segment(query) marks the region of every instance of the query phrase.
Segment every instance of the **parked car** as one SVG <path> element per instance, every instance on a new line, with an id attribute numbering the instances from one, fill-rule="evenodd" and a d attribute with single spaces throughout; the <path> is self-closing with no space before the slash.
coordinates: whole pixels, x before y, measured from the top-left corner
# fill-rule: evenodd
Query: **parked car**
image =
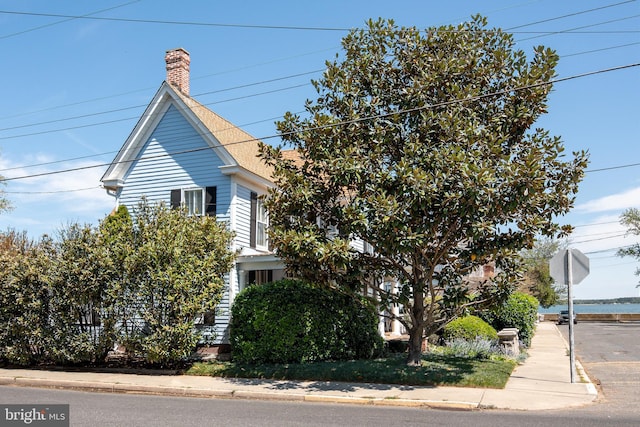
<path id="1" fill-rule="evenodd" d="M 557 324 L 561 325 L 561 324 L 565 323 L 569 324 L 569 311 L 567 310 L 561 310 L 558 316 Z M 576 314 L 574 311 L 573 316 L 573 323 L 577 325 L 577 321 Z"/>

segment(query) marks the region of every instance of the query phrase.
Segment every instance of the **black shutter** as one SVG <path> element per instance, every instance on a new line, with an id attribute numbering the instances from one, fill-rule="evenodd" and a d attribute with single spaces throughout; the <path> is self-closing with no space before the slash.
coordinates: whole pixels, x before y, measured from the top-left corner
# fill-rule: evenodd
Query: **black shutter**
<path id="1" fill-rule="evenodd" d="M 254 248 L 256 247 L 257 215 L 257 201 L 258 197 L 256 192 L 251 192 L 251 199 L 250 222 L 250 247 Z"/>
<path id="2" fill-rule="evenodd" d="M 249 272 L 249 279 L 248 281 L 249 285 L 255 284 L 256 280 L 256 271 L 252 270 L 250 271 Z"/>
<path id="3" fill-rule="evenodd" d="M 216 187 L 206 187 L 205 198 L 205 215 L 210 216 L 216 216 Z"/>
<path id="4" fill-rule="evenodd" d="M 170 200 L 171 208 L 174 209 L 179 208 L 181 204 L 181 190 L 179 189 L 172 189 L 171 192 Z"/>

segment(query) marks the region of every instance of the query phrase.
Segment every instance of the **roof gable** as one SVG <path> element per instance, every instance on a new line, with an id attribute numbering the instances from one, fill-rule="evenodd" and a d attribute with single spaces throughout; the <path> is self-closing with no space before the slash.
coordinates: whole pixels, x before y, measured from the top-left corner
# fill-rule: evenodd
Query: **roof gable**
<path id="1" fill-rule="evenodd" d="M 141 117 L 122 147 L 101 179 L 105 188 L 114 190 L 123 186 L 125 177 L 139 155 L 145 143 L 160 121 L 171 104 L 175 105 L 184 116 L 222 160 L 225 164 L 223 173 L 229 174 L 240 173 L 264 184 L 272 183 L 272 168 L 264 164 L 258 156 L 260 141 L 210 110 L 192 98 L 183 94 L 171 85 L 164 82 Z"/>

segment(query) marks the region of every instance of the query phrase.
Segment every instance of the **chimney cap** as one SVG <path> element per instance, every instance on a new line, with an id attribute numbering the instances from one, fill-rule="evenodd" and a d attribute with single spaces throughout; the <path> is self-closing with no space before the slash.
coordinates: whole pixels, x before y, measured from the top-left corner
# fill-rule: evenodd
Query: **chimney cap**
<path id="1" fill-rule="evenodd" d="M 184 52 L 186 55 L 190 55 L 188 51 L 185 49 L 181 47 L 177 47 L 179 48 L 170 49 L 166 51 L 167 54 L 171 52 L 175 52 L 180 51 Z"/>

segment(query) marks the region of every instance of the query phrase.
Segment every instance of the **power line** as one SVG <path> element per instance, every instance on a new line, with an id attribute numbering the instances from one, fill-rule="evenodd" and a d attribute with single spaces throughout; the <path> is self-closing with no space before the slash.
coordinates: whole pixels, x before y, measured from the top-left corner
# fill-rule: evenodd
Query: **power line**
<path id="1" fill-rule="evenodd" d="M 381 114 L 314 127 L 305 130 L 318 130 L 383 118 L 390 116 L 415 112 L 459 103 L 472 102 L 496 96 L 533 88 L 540 87 L 584 77 L 636 67 L 640 66 L 640 62 L 631 64 L 593 71 L 539 83 L 499 91 L 467 98 L 452 100 L 430 105 Z M 108 166 L 116 163 L 112 162 L 107 164 L 100 164 L 80 167 L 56 171 L 52 171 L 29 175 L 1 179 L 0 182 L 4 182 L 76 171 Z M 156 155 L 117 162 L 118 163 L 128 163 L 138 161 L 142 161 L 156 158 L 202 151 L 213 149 L 207 146 L 170 153 L 164 153 Z M 227 144 L 227 146 L 281 137 L 281 134 L 266 136 L 262 138 L 251 138 L 246 140 L 242 140 Z"/>
<path id="2" fill-rule="evenodd" d="M 635 2 L 637 0 L 629 0 L 621 2 L 607 5 L 595 8 L 588 9 L 568 14 L 546 19 L 508 28 L 505 31 L 521 28 L 538 24 L 562 19 L 605 9 L 615 7 L 629 3 Z M 0 129 L 0 131 L 39 125 L 59 121 L 63 121 L 95 115 L 106 114 L 110 112 L 115 112 L 139 107 L 143 106 L 137 106 L 135 107 L 126 107 L 122 109 L 95 113 L 86 115 L 60 119 L 47 122 L 43 122 Z M 90 100 L 44 109 L 22 114 L 20 115 L 37 113 L 74 105 L 106 99 L 137 92 L 148 89 L 141 89 L 130 92 L 98 98 Z M 574 53 L 575 54 L 565 55 L 565 57 L 578 55 L 605 50 L 624 47 L 634 45 L 639 43 L 630 43 L 632 44 L 620 45 L 591 51 Z M 19 135 L 15 137 L 29 136 L 33 136 L 33 134 L 28 134 L 24 135 Z M 206 92 L 205 94 L 220 92 L 218 91 Z M 197 77 L 195 78 L 202 78 L 210 76 L 209 75 L 205 76 Z M 109 8 L 95 13 L 104 12 Z M 234 89 L 232 88 L 221 90 L 221 91 Z M 259 83 L 248 84 L 250 85 L 261 84 Z M 107 124 L 111 122 L 107 122 L 105 123 L 98 123 L 101 124 Z M 279 79 L 273 79 L 270 81 L 275 81 Z M 199 96 L 204 94 L 193 95 L 195 96 Z M 22 14 L 19 12 L 14 12 L 17 14 Z M 592 24 L 596 26 L 601 24 Z M 60 129 L 63 130 L 71 130 L 69 129 Z M 67 21 L 59 21 L 63 23 Z M 283 77 L 282 80 L 288 77 Z M 244 86 L 240 86 L 236 88 L 243 87 Z M 90 13 L 85 16 L 91 15 Z M 1 10 L 0 13 L 4 13 Z M 622 19 L 628 19 L 627 17 Z M 11 117 L 17 117 L 16 115 Z M 304 75 L 305 73 L 299 74 Z M 124 5 L 131 4 L 128 3 Z M 314 72 L 309 72 L 310 74 Z"/>
<path id="3" fill-rule="evenodd" d="M 585 172 L 599 172 L 613 170 L 638 166 L 640 166 L 640 163 L 632 163 L 634 164 L 630 164 L 615 166 L 610 167 L 595 169 L 588 170 Z"/>
<path id="4" fill-rule="evenodd" d="M 102 188 L 102 186 L 94 186 L 92 187 L 83 188 L 77 189 L 62 190 L 50 191 L 45 191 L 23 192 L 24 191 L 17 192 L 7 191 L 3 191 L 3 193 L 10 194 L 19 194 L 26 195 L 24 194 L 33 195 L 52 194 L 67 193 L 83 191 L 92 190 Z"/>
<path id="5" fill-rule="evenodd" d="M 273 25 L 232 24 L 189 21 L 159 20 L 143 19 L 108 17 L 85 16 L 47 13 L 28 12 L 0 10 L 0 14 L 21 15 L 27 16 L 50 17 L 107 21 L 131 23 L 152 24 L 192 26 L 218 27 L 229 28 L 260 29 L 291 30 L 326 31 L 337 31 L 341 32 L 350 31 L 352 28 L 328 27 L 283 26 Z"/>
<path id="6" fill-rule="evenodd" d="M 574 53 L 562 55 L 562 58 L 564 58 L 576 56 L 593 53 L 621 48 L 632 46 L 640 44 L 640 42 L 633 42 L 635 43 L 631 43 L 625 44 L 612 46 L 596 49 L 585 51 Z"/>
<path id="7" fill-rule="evenodd" d="M 117 151 L 106 152 L 77 157 L 73 158 L 54 161 L 44 162 L 41 163 L 14 167 L 4 169 L 0 169 L 0 172 L 4 172 L 13 170 L 29 168 L 34 167 L 44 166 L 61 163 L 79 160 L 107 155 L 117 153 Z"/>
<path id="8" fill-rule="evenodd" d="M 542 20 L 530 23 L 508 28 L 505 30 L 510 31 L 516 29 L 522 28 L 539 24 L 553 21 L 576 16 L 593 12 L 626 4 L 635 2 L 637 0 L 627 0 L 622 2 L 611 4 L 604 6 L 594 8 L 572 13 Z"/>
<path id="9" fill-rule="evenodd" d="M 141 0 L 135 0 L 127 3 L 89 13 L 81 16 L 77 18 L 76 17 L 72 17 L 51 23 L 50 23 L 13 33 L 2 36 L 0 36 L 0 40 L 1 40 L 19 35 L 45 28 L 68 22 L 73 20 L 91 16 L 97 14 L 112 10 L 126 6 L 135 3 L 139 2 Z"/>
<path id="10" fill-rule="evenodd" d="M 584 224 L 572 226 L 575 228 L 583 227 L 587 227 L 591 226 L 600 225 L 617 224 L 620 222 L 618 221 L 610 221 L 606 222 L 600 222 L 598 223 Z"/>
<path id="11" fill-rule="evenodd" d="M 146 107 L 146 104 L 144 104 L 91 113 L 47 121 L 16 126 L 0 128 L 0 132 L 4 131 L 36 126 L 91 117 L 134 109 Z M 316 70 L 255 82 L 245 84 L 196 94 L 192 97 L 197 97 L 236 90 L 270 83 L 318 73 L 325 70 L 323 69 Z M 310 83 L 305 83 L 300 85 L 292 86 L 272 91 L 223 100 L 208 104 L 206 105 L 211 105 L 219 103 L 229 102 L 253 96 L 268 94 L 274 92 L 305 86 Z M 0 139 L 11 139 L 24 136 L 32 136 L 33 134 L 17 135 L 6 137 L 0 137 Z M 56 131 L 70 130 L 68 129 L 53 130 Z M 103 124 L 98 122 L 96 125 Z"/>
<path id="12" fill-rule="evenodd" d="M 617 251 L 623 249 L 631 248 L 632 247 L 636 245 L 626 245 L 628 246 L 624 246 L 611 248 L 599 250 L 594 251 L 584 252 L 585 255 L 596 254 L 600 253 L 604 253 L 613 251 Z"/>
<path id="13" fill-rule="evenodd" d="M 127 117 L 118 119 L 69 127 L 56 129 L 52 129 L 35 132 L 24 134 L 5 136 L 0 137 L 0 140 L 7 140 L 30 136 L 40 135 L 49 133 L 66 131 L 102 125 L 107 124 L 111 124 L 124 121 L 134 120 L 139 117 Z M 304 83 L 272 90 L 238 97 L 221 100 L 205 104 L 207 106 L 240 100 L 241 99 L 252 98 L 257 96 L 261 96 L 283 91 L 295 89 L 307 86 L 311 83 Z M 137 107 L 128 107 L 123 109 L 128 109 L 135 108 Z"/>
<path id="14" fill-rule="evenodd" d="M 97 112 L 76 116 L 68 117 L 52 120 L 9 127 L 0 128 L 0 132 L 10 130 L 39 126 L 46 124 L 61 122 L 118 112 L 133 109 L 145 107 L 145 105 L 138 105 Z M 194 94 L 193 97 L 198 97 L 212 94 L 225 92 L 248 87 L 260 85 L 302 76 L 309 75 L 324 71 L 323 69 L 319 69 L 312 71 L 250 83 L 222 89 Z M 34 111 L 24 114 L 33 114 L 50 110 L 92 102 L 142 91 L 147 89 L 142 89 L 134 91 L 106 97 L 102 97 L 70 104 L 63 105 L 41 110 Z M 4 137 L 0 136 L 0 139 L 12 139 L 37 135 L 49 132 L 57 132 L 89 127 L 85 126 L 46 130 L 41 132 L 15 135 Z M 568 57 L 626 47 L 640 44 L 639 41 L 634 43 L 606 47 L 599 49 L 586 51 L 563 55 L 564 58 Z M 112 121 L 94 123 L 89 126 L 96 126 L 114 123 Z M 241 98 L 218 101 L 218 103 L 228 102 L 244 98 Z M 255 96 L 267 94 L 269 93 L 255 93 Z M 119 121 L 133 119 L 137 117 L 130 117 Z M 207 105 L 214 105 L 215 103 L 204 104 Z"/>
<path id="15" fill-rule="evenodd" d="M 579 244 L 591 242 L 598 241 L 606 240 L 616 238 L 623 237 L 626 235 L 626 231 L 625 233 L 621 233 L 613 236 L 591 239 L 583 240 L 572 242 L 572 244 Z"/>
<path id="16" fill-rule="evenodd" d="M 588 32 L 576 31 L 583 29 L 607 24 L 636 18 L 640 15 L 634 15 L 630 16 L 601 22 L 567 29 L 558 31 L 548 32 L 541 33 L 537 35 L 518 40 L 519 41 L 526 41 L 534 39 L 551 35 L 566 34 L 583 34 L 587 33 L 592 34 L 611 34 L 632 33 L 636 33 L 640 32 L 636 30 L 624 30 L 608 31 Z"/>
<path id="17" fill-rule="evenodd" d="M 98 157 L 103 156 L 109 154 L 113 154 L 118 152 L 118 150 L 114 151 L 106 152 L 101 153 L 54 161 L 39 163 L 38 164 L 24 165 L 4 169 L 0 169 L 0 172 L 4 172 L 13 170 L 30 168 L 34 167 L 45 166 L 53 164 L 64 163 L 72 161 L 85 159 L 94 157 Z M 282 118 L 282 116 L 277 116 L 269 118 L 237 125 L 238 126 L 231 126 L 227 128 L 219 129 L 220 133 L 234 128 L 241 128 L 261 123 L 270 121 L 274 121 Z M 304 113 L 304 111 L 298 111 L 293 114 L 300 114 Z M 180 139 L 174 139 L 175 142 Z"/>
<path id="18" fill-rule="evenodd" d="M 248 29 L 284 30 L 307 31 L 338 32 L 345 32 L 354 30 L 356 28 L 334 27 L 289 26 L 279 25 L 249 24 L 238 24 L 220 23 L 189 21 L 159 20 L 127 18 L 107 17 L 101 17 L 81 15 L 73 15 L 46 13 L 14 11 L 0 10 L 0 14 L 63 18 L 72 19 L 80 19 L 144 24 L 178 25 L 183 26 L 195 26 Z M 513 33 L 538 34 L 554 34 L 558 32 L 540 31 L 532 31 L 516 32 L 510 31 Z M 579 12 L 564 17 L 574 16 L 578 14 L 590 12 L 599 9 L 590 9 L 590 10 Z M 616 33 L 639 32 L 637 31 L 606 31 Z M 607 6 L 611 7 L 627 3 L 625 2 Z M 520 28 L 534 24 L 526 24 L 515 28 Z M 562 17 L 548 19 L 547 21 L 564 18 Z M 449 31 L 459 32 L 467 30 L 450 30 Z M 581 29 L 586 27 L 580 27 L 575 29 Z"/>

